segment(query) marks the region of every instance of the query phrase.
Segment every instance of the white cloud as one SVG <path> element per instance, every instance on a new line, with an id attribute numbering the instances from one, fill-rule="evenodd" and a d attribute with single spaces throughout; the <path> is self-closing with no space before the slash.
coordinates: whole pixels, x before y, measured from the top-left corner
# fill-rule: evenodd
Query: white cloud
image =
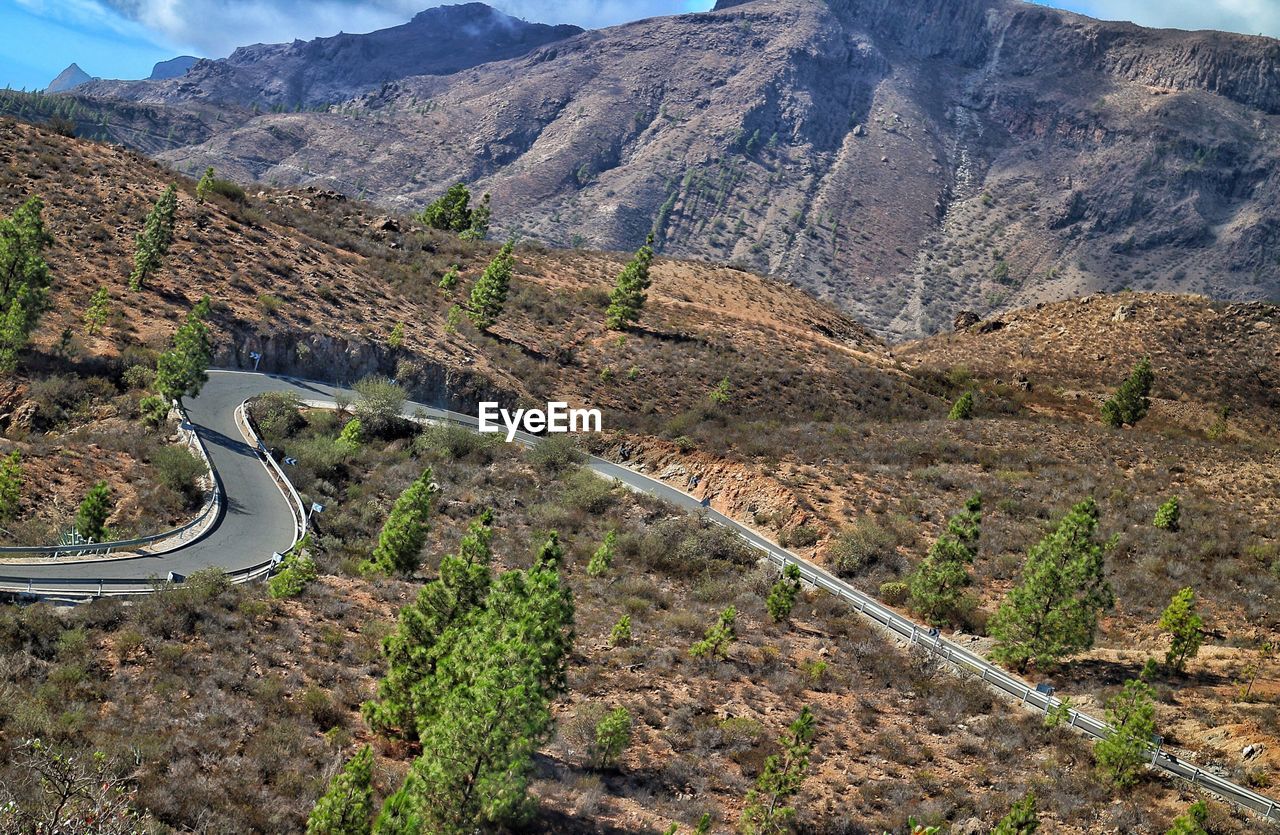
<path id="1" fill-rule="evenodd" d="M 1084 12 L 1093 16 L 1113 20 L 1128 20 L 1143 26 L 1185 29 L 1210 29 L 1280 37 L 1280 0 L 1076 0 Z M 1049 5 L 1073 5 L 1050 0 Z"/>
<path id="2" fill-rule="evenodd" d="M 190 44 L 212 58 L 226 55 L 235 47 L 261 42 L 278 42 L 333 35 L 339 32 L 365 32 L 403 23 L 418 12 L 441 3 L 431 0 L 102 0 L 110 8 L 173 42 Z M 651 16 L 685 11 L 691 1 L 696 8 L 710 6 L 710 0 L 508 0 L 495 0 L 490 4 L 507 13 L 533 22 L 574 23 L 591 29 Z M 34 5 L 51 5 L 42 0 L 19 0 Z M 69 0 L 74 4 L 94 4 L 97 0 Z"/>

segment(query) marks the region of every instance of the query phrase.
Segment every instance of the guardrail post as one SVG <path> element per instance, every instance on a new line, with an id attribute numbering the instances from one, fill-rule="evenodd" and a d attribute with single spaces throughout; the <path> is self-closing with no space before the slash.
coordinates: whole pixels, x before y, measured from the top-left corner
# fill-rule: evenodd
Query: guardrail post
<path id="1" fill-rule="evenodd" d="M 1031 691 L 1029 687 L 1025 689 L 1020 705 L 1025 705 L 1027 701 Z"/>
<path id="2" fill-rule="evenodd" d="M 102 597 L 103 593 L 104 581 L 100 578 L 98 589 L 98 597 Z"/>

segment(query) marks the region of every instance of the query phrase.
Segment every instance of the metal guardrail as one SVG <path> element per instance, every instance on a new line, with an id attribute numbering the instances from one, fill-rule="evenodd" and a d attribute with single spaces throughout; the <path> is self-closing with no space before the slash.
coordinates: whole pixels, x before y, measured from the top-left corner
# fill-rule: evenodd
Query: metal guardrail
<path id="1" fill-rule="evenodd" d="M 34 579 L 0 576 L 1 593 L 19 594 L 33 598 L 60 600 L 74 602 L 109 596 L 127 596 L 152 593 L 183 584 L 185 578 L 172 575 L 167 579 L 156 578 L 148 584 L 132 579 L 88 578 L 43 578 L 38 585 Z M 290 508 L 294 519 L 294 539 L 289 548 L 281 555 L 273 554 L 261 562 L 242 568 L 223 572 L 233 583 L 240 584 L 267 577 L 283 559 L 299 545 L 306 533 L 307 518 L 301 498 L 279 465 L 269 453 L 247 418 L 246 400 L 236 410 L 235 419 L 246 440 L 258 453 L 263 465 L 272 476 Z M 192 432 L 201 455 L 207 463 L 215 494 L 211 507 L 216 510 L 222 500 L 214 465 L 193 425 Z M 183 528 L 193 527 L 197 519 Z"/>
<path id="2" fill-rule="evenodd" d="M 202 439 L 183 408 L 179 404 L 175 408 L 181 416 L 180 430 L 188 433 L 186 447 L 205 462 L 209 483 L 209 496 L 200 512 L 187 523 L 167 531 L 131 539 L 73 545 L 29 546 L 0 546 L 0 555 L 50 555 L 54 557 L 91 554 L 102 555 L 124 550 L 130 550 L 146 545 L 172 539 L 177 541 L 171 547 L 149 553 L 157 554 L 164 553 L 182 547 L 199 538 L 205 531 L 199 529 L 201 524 L 216 518 L 222 503 L 221 491 L 210 457 Z"/>
<path id="3" fill-rule="evenodd" d="M 1036 689 L 1027 682 L 1004 671 L 972 652 L 924 628 L 813 565 L 774 545 L 718 511 L 709 511 L 709 517 L 731 529 L 780 567 L 790 564 L 796 565 L 805 581 L 849 603 L 861 614 L 959 670 L 979 676 L 987 685 L 1047 714 L 1061 707 L 1062 701 Z M 1157 744 L 1147 746 L 1151 765 L 1200 786 L 1230 802 L 1259 814 L 1268 820 L 1280 821 L 1280 803 L 1167 753 Z M 1069 707 L 1065 711 L 1065 725 L 1096 739 L 1104 739 L 1115 731 L 1108 723 Z"/>
<path id="4" fill-rule="evenodd" d="M 720 512 L 708 508 L 704 511 L 709 519 L 727 527 L 779 566 L 796 565 L 805 581 L 851 604 L 859 613 L 958 670 L 978 675 L 988 686 L 1046 713 L 1061 707 L 1062 702 L 956 644 L 931 632 L 815 565 L 766 540 L 756 532 Z M 1274 821 L 1280 821 L 1280 803 L 1162 751 L 1158 745 L 1148 745 L 1151 765 L 1203 788 L 1236 805 Z M 236 419 L 247 440 L 255 447 L 295 514 L 295 541 L 285 553 L 292 551 L 306 534 L 307 516 L 301 498 L 248 421 L 245 401 L 236 409 Z M 80 590 L 70 594 L 75 598 L 144 593 L 164 588 L 163 582 L 157 582 L 151 589 L 113 590 L 108 586 L 133 584 L 137 581 L 82 580 L 45 580 L 41 583 L 97 587 L 96 592 Z M 1067 726 L 1101 740 L 1115 731 L 1109 724 L 1072 708 L 1066 708 Z M 478 426 L 476 417 L 439 409 L 431 409 L 412 416 L 417 421 L 446 420 L 475 430 Z M 228 573 L 233 582 L 242 583 L 268 575 L 279 561 L 275 554 L 267 561 Z M 628 474 L 693 500 L 691 496 L 658 480 L 629 469 Z M 58 589 L 37 588 L 28 580 L 28 591 L 35 595 L 58 596 Z M 618 466 L 595 456 L 588 457 L 596 470 Z M 539 439 L 519 432 L 517 438 L 527 446 Z M 327 401 L 305 401 L 309 406 L 332 407 Z"/>

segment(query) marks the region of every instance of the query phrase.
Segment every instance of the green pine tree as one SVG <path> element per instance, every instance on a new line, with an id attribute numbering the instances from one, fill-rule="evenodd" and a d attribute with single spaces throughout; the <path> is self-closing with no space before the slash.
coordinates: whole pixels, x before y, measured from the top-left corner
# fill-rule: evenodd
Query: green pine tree
<path id="1" fill-rule="evenodd" d="M 606 573 L 611 566 L 615 555 L 617 534 L 614 530 L 610 530 L 606 534 L 602 544 L 593 554 L 587 566 L 587 574 L 592 577 L 599 577 Z"/>
<path id="2" fill-rule="evenodd" d="M 418 568 L 421 550 L 425 544 L 429 526 L 428 518 L 434 501 L 435 486 L 432 482 L 432 471 L 428 467 L 397 499 L 380 533 L 378 544 L 363 567 L 366 571 L 410 575 Z"/>
<path id="3" fill-rule="evenodd" d="M 459 234 L 461 239 L 474 241 L 486 239 L 488 232 L 491 218 L 490 193 L 485 193 L 482 197 L 480 204 L 472 210 L 469 226 Z"/>
<path id="4" fill-rule="evenodd" d="M 443 275 L 438 285 L 440 289 L 451 293 L 456 287 L 460 278 L 459 267 L 455 264 Z"/>
<path id="5" fill-rule="evenodd" d="M 1152 688 L 1141 680 L 1129 680 L 1124 686 L 1123 690 L 1107 703 L 1106 718 L 1112 729 L 1108 735 L 1095 744 L 1095 757 L 1101 775 L 1120 789 L 1137 783 L 1141 767 L 1149 758 L 1148 747 L 1155 733 L 1155 709 Z"/>
<path id="6" fill-rule="evenodd" d="M 93 336 L 101 333 L 110 315 L 110 296 L 108 288 L 102 286 L 90 297 L 90 303 L 84 314 L 84 331 L 86 335 Z"/>
<path id="7" fill-rule="evenodd" d="M 696 658 L 709 657 L 721 660 L 727 658 L 729 647 L 736 638 L 736 623 L 737 611 L 735 607 L 729 606 L 720 613 L 715 624 L 707 629 L 703 638 L 692 645 L 689 651 L 690 656 Z"/>
<path id="8" fill-rule="evenodd" d="M 630 743 L 633 723 L 630 712 L 624 707 L 618 707 L 608 713 L 599 720 L 593 729 L 592 739 L 589 754 L 593 767 L 601 771 L 615 764 Z"/>
<path id="9" fill-rule="evenodd" d="M 1114 604 L 1113 594 L 1105 577 L 1104 554 L 1111 544 L 1096 541 L 1099 511 L 1093 499 L 1087 499 L 1071 508 L 1054 530 L 1030 550 L 1019 584 L 1010 591 L 989 624 L 989 631 L 996 639 L 993 657 L 1022 671 L 1034 660 L 1039 664 L 1052 664 L 1064 657 L 1092 646 L 1100 613 Z"/>
<path id="10" fill-rule="evenodd" d="M 627 645 L 632 641 L 632 629 L 630 616 L 623 614 L 611 629 L 609 644 L 614 647 Z"/>
<path id="11" fill-rule="evenodd" d="M 1178 531 L 1180 523 L 1180 505 L 1178 497 L 1172 497 L 1158 507 L 1153 524 L 1157 528 L 1171 532 Z"/>
<path id="12" fill-rule="evenodd" d="M 449 648 L 440 643 L 441 636 L 455 623 L 463 621 L 485 601 L 492 582 L 491 561 L 492 513 L 487 510 L 472 522 L 455 555 L 446 555 L 442 558 L 438 576 L 420 590 L 415 602 L 401 609 L 396 630 L 382 642 L 388 669 L 378 688 L 378 699 L 362 705 L 362 712 L 371 726 L 378 730 L 411 739 L 417 735 L 417 709 L 413 695 L 433 673 L 440 657 Z"/>
<path id="13" fill-rule="evenodd" d="M 1165 656 L 1165 664 L 1177 672 L 1183 672 L 1189 659 L 1195 657 L 1204 640 L 1203 620 L 1196 610 L 1196 597 L 1193 588 L 1186 587 L 1174 594 L 1169 605 L 1162 614 L 1158 622 L 1159 629 L 1171 634 L 1171 645 Z"/>
<path id="14" fill-rule="evenodd" d="M 966 502 L 965 510 L 951 517 L 947 527 L 918 567 L 909 577 L 908 585 L 912 607 L 933 624 L 941 626 L 956 618 L 964 590 L 972 581 L 967 567 L 975 560 L 981 521 L 981 496 L 975 495 Z"/>
<path id="15" fill-rule="evenodd" d="M 359 451 L 363 441 L 362 424 L 360 418 L 353 418 L 344 426 L 334 444 L 348 455 L 353 455 Z"/>
<path id="16" fill-rule="evenodd" d="M 536 750 L 548 739 L 552 728 L 550 701 L 566 689 L 566 660 L 572 644 L 573 602 L 568 588 L 561 581 L 558 568 L 563 549 L 550 537 L 528 571 L 507 571 L 495 579 L 483 604 L 449 627 L 438 642 L 444 649 L 433 672 L 415 688 L 418 733 L 422 754 L 412 765 L 405 787 L 413 811 L 422 820 L 422 830 L 449 835 L 499 829 L 521 820 L 530 806 L 527 791 Z"/>
<path id="17" fill-rule="evenodd" d="M 0 373 L 11 373 L 16 366 L 18 355 L 26 345 L 41 316 L 48 308 L 48 293 L 51 282 L 50 271 L 43 252 L 54 241 L 45 229 L 42 216 L 43 200 L 33 196 L 15 210 L 11 216 L 0 219 Z"/>
<path id="18" fill-rule="evenodd" d="M 1034 835 L 1039 826 L 1039 818 L 1036 806 L 1036 799 L 1034 793 L 1029 793 L 1011 807 L 1010 812 L 998 822 L 990 835 Z"/>
<path id="19" fill-rule="evenodd" d="M 1188 808 L 1187 812 L 1176 818 L 1166 835 L 1209 835 L 1206 827 L 1208 820 L 1208 807 L 1204 801 L 1197 801 Z"/>
<path id="20" fill-rule="evenodd" d="M 206 295 L 192 310 L 174 335 L 171 349 L 158 358 L 154 386 L 158 394 L 168 401 L 180 400 L 185 396 L 196 396 L 207 379 L 207 370 L 212 358 L 212 344 L 206 320 L 211 308 L 210 300 Z"/>
<path id="21" fill-rule="evenodd" d="M 430 204 L 417 216 L 417 220 L 427 226 L 444 231 L 461 233 L 471 228 L 473 223 L 473 213 L 469 206 L 471 193 L 464 183 L 457 183 L 449 188 L 445 194 Z M 487 215 L 485 219 L 487 227 Z M 485 204 L 487 211 L 487 200 Z"/>
<path id="22" fill-rule="evenodd" d="M 616 330 L 623 330 L 638 321 L 651 283 L 649 272 L 654 255 L 653 244 L 654 238 L 651 232 L 645 243 L 634 255 L 618 276 L 611 294 L 606 314 L 606 327 Z"/>
<path id="23" fill-rule="evenodd" d="M 136 291 L 143 289 L 149 276 L 160 266 L 172 244 L 176 219 L 177 201 L 176 186 L 172 184 L 167 187 L 148 214 L 143 229 L 135 238 L 134 268 L 129 281 L 130 289 Z"/>
<path id="24" fill-rule="evenodd" d="M 948 419 L 953 421 L 962 420 L 970 420 L 973 416 L 975 401 L 975 397 L 972 390 L 967 390 L 954 403 L 948 415 Z"/>
<path id="25" fill-rule="evenodd" d="M 774 835 L 790 831 L 796 814 L 795 808 L 786 805 L 799 790 L 807 773 L 815 729 L 815 719 L 806 705 L 780 741 L 783 752 L 768 757 L 755 786 L 748 794 L 738 829 L 742 835 Z"/>
<path id="26" fill-rule="evenodd" d="M 92 487 L 78 508 L 75 520 L 75 530 L 87 542 L 104 542 L 107 538 L 106 521 L 112 511 L 109 487 L 105 481 L 100 481 Z"/>
<path id="27" fill-rule="evenodd" d="M 781 623 L 789 617 L 801 590 L 801 575 L 799 567 L 793 563 L 787 563 L 780 577 L 772 586 L 766 600 L 766 608 L 771 619 L 776 623 Z"/>
<path id="28" fill-rule="evenodd" d="M 1120 386 L 1112 397 L 1105 401 L 1102 407 L 1103 420 L 1107 425 L 1118 428 L 1127 425 L 1134 425 L 1148 413 L 1150 406 L 1150 394 L 1154 381 L 1154 376 L 1149 359 L 1145 358 L 1136 364 L 1130 375 Z"/>
<path id="29" fill-rule="evenodd" d="M 372 770 L 373 758 L 370 746 L 364 745 L 331 780 L 325 793 L 317 802 L 307 822 L 306 835 L 370 835 L 374 807 L 373 803 Z"/>
<path id="30" fill-rule="evenodd" d="M 11 521 L 17 517 L 20 507 L 21 494 L 24 477 L 21 461 L 21 454 L 17 449 L 0 459 L 0 523 Z"/>
<path id="31" fill-rule="evenodd" d="M 482 275 L 473 287 L 470 296 L 468 315 L 474 325 L 482 331 L 486 331 L 494 324 L 504 308 L 514 267 L 514 240 L 509 240 L 487 266 Z"/>
<path id="32" fill-rule="evenodd" d="M 212 192 L 215 186 L 216 179 L 215 174 L 215 169 L 211 166 L 206 168 L 205 172 L 197 184 L 196 191 L 196 202 L 202 204 Z"/>

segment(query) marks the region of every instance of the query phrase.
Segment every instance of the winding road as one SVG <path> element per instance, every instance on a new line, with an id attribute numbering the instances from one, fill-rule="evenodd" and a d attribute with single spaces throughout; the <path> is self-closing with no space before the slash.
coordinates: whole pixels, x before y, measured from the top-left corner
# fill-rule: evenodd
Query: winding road
<path id="1" fill-rule="evenodd" d="M 332 405 L 340 395 L 349 402 L 355 397 L 350 389 L 288 377 L 240 371 L 212 370 L 200 395 L 187 401 L 187 414 L 207 451 L 223 494 L 218 517 L 202 536 L 163 553 L 115 558 L 65 559 L 58 561 L 7 561 L 0 565 L 0 589 L 36 598 L 82 600 L 106 594 L 134 594 L 161 588 L 171 573 L 179 578 L 202 568 L 220 567 L 238 582 L 265 576 L 273 566 L 273 555 L 289 550 L 305 530 L 305 510 L 274 462 L 261 456 L 242 431 L 238 410 L 245 400 L 268 391 L 292 392 L 305 401 Z M 667 484 L 608 461 L 589 456 L 587 464 L 594 472 L 689 511 L 699 512 L 734 531 L 776 565 L 797 564 L 805 581 L 842 599 L 889 632 L 955 668 L 980 677 L 987 685 L 1031 708 L 1045 712 L 1059 705 L 1059 700 L 962 647 L 917 624 L 831 574 L 766 539 L 745 526 Z M 1169 754 L 1154 744 L 1149 752 L 1154 767 L 1198 785 L 1243 808 L 1280 823 L 1280 803 Z M 453 422 L 476 429 L 477 418 L 411 402 L 405 404 L 403 414 Z M 1103 721 L 1070 709 L 1067 724 L 1092 737 L 1102 738 L 1112 730 Z M 517 432 L 517 439 L 527 444 L 537 442 L 537 437 Z"/>

